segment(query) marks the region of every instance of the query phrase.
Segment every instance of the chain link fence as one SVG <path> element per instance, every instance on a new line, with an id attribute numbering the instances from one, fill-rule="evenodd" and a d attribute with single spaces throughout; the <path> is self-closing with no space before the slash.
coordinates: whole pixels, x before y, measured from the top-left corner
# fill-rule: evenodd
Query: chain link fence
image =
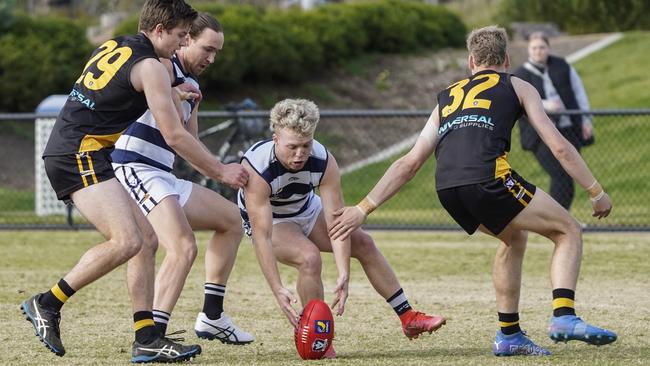
<path id="1" fill-rule="evenodd" d="M 604 220 L 597 220 L 591 217 L 591 205 L 585 192 L 578 186 L 570 211 L 589 230 L 650 230 L 650 210 L 647 193 L 650 189 L 650 170 L 646 162 L 650 157 L 650 146 L 646 142 L 650 135 L 650 110 L 595 110 L 588 113 L 594 116 L 595 143 L 580 151 L 590 167 L 611 196 L 614 206 L 612 214 Z M 353 205 L 364 197 L 393 161 L 407 151 L 413 144 L 431 111 L 367 110 L 321 111 L 321 120 L 315 137 L 330 150 L 337 160 L 343 174 L 342 185 L 346 202 Z M 0 229 L 88 228 L 86 222 L 71 208 L 59 206 L 56 214 L 43 214 L 48 211 L 38 207 L 43 201 L 37 194 L 39 186 L 49 188 L 47 179 L 38 165 L 41 161 L 38 147 L 42 140 L 36 120 L 51 120 L 56 115 L 40 114 L 0 114 Z M 369 218 L 366 227 L 397 229 L 459 229 L 440 205 L 435 192 L 435 159 L 432 157 L 413 180 Z M 254 142 L 270 137 L 267 125 L 268 111 L 242 111 L 238 112 L 204 111 L 199 114 L 202 141 L 225 162 L 237 161 L 243 152 Z M 517 126 L 512 135 L 512 147 L 508 160 L 514 169 L 532 183 L 549 192 L 549 177 L 532 153 L 521 150 L 519 131 Z M 178 158 L 175 174 L 217 190 L 226 197 L 234 195 L 228 188 L 206 179 L 193 171 Z M 565 114 L 581 114 L 586 112 L 570 111 Z"/>

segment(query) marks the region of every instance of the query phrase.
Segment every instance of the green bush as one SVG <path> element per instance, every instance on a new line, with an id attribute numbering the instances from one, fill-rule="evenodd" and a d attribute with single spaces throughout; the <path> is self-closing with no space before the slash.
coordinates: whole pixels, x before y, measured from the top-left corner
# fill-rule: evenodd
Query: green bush
<path id="1" fill-rule="evenodd" d="M 620 31 L 650 29 L 650 20 L 648 16 L 650 12 L 650 3 L 646 0 L 621 0 L 617 1 L 603 0 L 502 0 L 501 7 L 502 23 L 507 24 L 514 21 L 545 22 L 554 22 L 563 30 L 572 33 L 584 33 Z"/>
<path id="2" fill-rule="evenodd" d="M 15 112 L 33 111 L 40 101 L 52 94 L 68 94 L 75 79 L 81 74 L 84 63 L 92 49 L 85 37 L 84 30 L 73 22 L 65 19 L 47 18 L 42 18 L 37 21 L 28 17 L 20 16 L 14 18 L 8 30 L 0 36 L 0 86 L 0 110 Z"/>
<path id="3" fill-rule="evenodd" d="M 425 49 L 436 49 L 444 47 L 455 47 L 463 44 L 466 30 L 459 17 L 444 9 L 415 1 L 383 0 L 348 4 L 328 4 L 309 11 L 294 9 L 283 11 L 275 9 L 265 10 L 249 6 L 237 6 L 205 5 L 198 8 L 217 17 L 223 25 L 225 34 L 225 44 L 215 63 L 201 78 L 203 89 L 222 89 L 244 82 L 300 82 L 326 68 L 366 53 L 409 52 Z M 118 27 L 119 33 L 132 33 L 136 27 L 137 19 L 130 19 Z"/>

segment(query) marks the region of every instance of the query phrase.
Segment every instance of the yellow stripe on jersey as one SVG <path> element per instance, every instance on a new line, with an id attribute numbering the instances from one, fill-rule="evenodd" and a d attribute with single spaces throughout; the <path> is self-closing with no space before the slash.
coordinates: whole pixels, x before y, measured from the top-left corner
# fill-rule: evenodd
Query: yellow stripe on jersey
<path id="1" fill-rule="evenodd" d="M 77 154 L 76 157 L 78 165 L 78 167 L 82 180 L 84 184 L 84 188 L 88 186 L 88 182 L 85 175 L 84 174 L 84 170 L 81 158 L 79 154 Z"/>
<path id="2" fill-rule="evenodd" d="M 108 135 L 85 135 L 81 141 L 78 152 L 82 152 L 97 151 L 103 148 L 110 147 L 114 146 L 117 141 L 124 131 L 122 131 L 117 133 Z"/>
<path id="3" fill-rule="evenodd" d="M 499 178 L 503 178 L 511 172 L 511 167 L 507 161 L 507 153 L 504 153 L 504 154 L 500 156 L 496 159 L 495 170 L 495 179 Z"/>
<path id="4" fill-rule="evenodd" d="M 567 298 L 557 298 L 553 300 L 553 309 L 557 309 L 563 307 L 575 308 L 574 307 L 574 300 Z"/>
<path id="5" fill-rule="evenodd" d="M 93 166 L 91 157 L 92 156 L 88 155 L 86 156 L 88 161 L 89 171 L 91 172 L 91 176 L 95 185 L 96 183 L 97 185 L 98 181 L 96 177 Z"/>
<path id="6" fill-rule="evenodd" d="M 150 326 L 155 326 L 153 319 L 142 319 L 144 320 L 140 320 L 134 323 L 134 330 L 137 331 L 145 327 Z"/>
<path id="7" fill-rule="evenodd" d="M 57 283 L 51 290 L 52 292 L 55 296 L 58 299 L 63 303 L 65 303 L 68 299 L 69 297 L 62 291 L 58 285 Z"/>

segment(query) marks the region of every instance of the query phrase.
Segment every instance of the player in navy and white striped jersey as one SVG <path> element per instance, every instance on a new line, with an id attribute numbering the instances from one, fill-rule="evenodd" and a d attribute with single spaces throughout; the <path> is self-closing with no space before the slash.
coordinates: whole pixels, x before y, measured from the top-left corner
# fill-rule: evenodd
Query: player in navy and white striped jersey
<path id="1" fill-rule="evenodd" d="M 303 307 L 310 299 L 324 299 L 322 279 L 320 252 L 333 252 L 339 274 L 335 289 L 336 294 L 332 307 L 338 304 L 337 314 L 342 315 L 348 294 L 349 264 L 351 256 L 358 259 L 372 285 L 387 301 L 400 317 L 405 335 L 410 338 L 417 338 L 421 333 L 434 331 L 445 323 L 445 319 L 437 316 L 429 316 L 412 309 L 392 269 L 374 243 L 373 239 L 361 229 L 356 230 L 349 239 L 330 241 L 326 224 L 334 220 L 333 213 L 343 207 L 339 168 L 334 157 L 313 137 L 319 118 L 319 110 L 313 102 L 302 99 L 287 99 L 276 104 L 271 113 L 272 140 L 257 143 L 245 153 L 242 163 L 249 173 L 249 180 L 238 196 L 240 210 L 247 234 L 252 237 L 256 253 L 263 272 L 281 308 L 291 323 L 296 327 L 298 315 L 290 303 L 296 301 L 291 291 L 283 287 L 276 261 L 295 267 L 298 271 L 297 290 Z M 331 346 L 326 357 L 336 356 Z M 320 197 L 314 193 L 315 187 L 319 188 Z"/>
<path id="2" fill-rule="evenodd" d="M 207 229 L 215 231 L 206 249 L 206 281 L 204 287 L 204 305 L 196 320 L 195 331 L 200 338 L 217 339 L 225 343 L 244 344 L 254 341 L 252 336 L 236 327 L 223 309 L 226 284 L 234 263 L 242 235 L 236 206 L 215 192 L 194 183 L 175 177 L 171 172 L 176 152 L 168 144 L 151 112 L 147 111 L 134 123 L 130 126 L 118 140 L 112 156 L 115 175 L 127 190 L 151 223 L 166 254 L 157 274 L 153 312 L 155 324 L 162 334 L 166 332 L 171 313 L 179 297 L 197 253 L 197 245 L 192 229 Z M 212 63 L 224 42 L 223 29 L 218 21 L 206 13 L 201 13 L 191 27 L 187 46 L 181 48 L 168 64 L 174 85 L 196 93 L 183 93 L 183 98 L 176 106 L 184 128 L 190 132 L 198 144 L 198 126 L 197 113 L 200 100 L 200 91 L 196 77 Z M 248 175 L 239 164 L 220 165 L 224 172 L 223 180 L 232 184 L 234 178 L 239 179 Z M 206 166 L 200 164 L 193 164 L 200 170 Z M 207 151 L 201 143 L 199 147 Z"/>

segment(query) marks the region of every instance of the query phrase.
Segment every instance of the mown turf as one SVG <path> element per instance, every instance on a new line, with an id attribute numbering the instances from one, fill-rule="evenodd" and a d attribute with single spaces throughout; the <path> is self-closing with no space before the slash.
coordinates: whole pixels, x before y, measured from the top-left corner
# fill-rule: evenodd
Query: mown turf
<path id="1" fill-rule="evenodd" d="M 442 314 L 449 318 L 448 324 L 436 333 L 410 342 L 402 335 L 397 318 L 381 297 L 374 292 L 357 263 L 353 262 L 348 305 L 344 316 L 336 319 L 336 349 L 339 355 L 337 360 L 308 362 L 311 364 L 400 365 L 404 364 L 485 365 L 643 365 L 650 359 L 650 286 L 647 280 L 650 251 L 648 234 L 586 234 L 583 265 L 576 299 L 578 312 L 587 320 L 610 328 L 618 333 L 619 339 L 615 344 L 597 348 L 580 343 L 554 344 L 545 333 L 550 312 L 551 292 L 548 269 L 552 246 L 544 239 L 532 235 L 525 263 L 521 311 L 522 325 L 534 340 L 554 353 L 552 357 L 499 359 L 491 355 L 490 349 L 497 323 L 491 279 L 491 264 L 496 244 L 493 239 L 481 235 L 471 238 L 459 233 L 413 232 L 372 232 L 375 239 L 398 275 L 413 306 L 420 310 Z M 48 289 L 76 262 L 83 250 L 101 239 L 96 232 L 23 232 L 0 232 L 0 319 L 3 350 L 0 354 L 0 365 L 85 365 L 126 364 L 130 361 L 131 311 L 127 296 L 124 266 L 79 292 L 63 307 L 62 336 L 68 353 L 60 359 L 45 349 L 34 336 L 32 326 L 23 319 L 18 304 L 33 293 Z M 245 365 L 255 364 L 270 365 L 302 364 L 294 349 L 292 331 L 277 307 L 259 269 L 250 243 L 244 239 L 227 291 L 225 308 L 238 324 L 258 338 L 249 346 L 231 346 L 196 339 L 192 331 L 194 319 L 202 304 L 203 258 L 200 254 L 173 315 L 169 330 L 189 329 L 188 341 L 202 344 L 203 353 L 194 364 Z M 326 299 L 332 300 L 332 290 L 336 275 L 331 255 L 323 255 Z M 291 289 L 295 288 L 296 274 L 294 270 L 281 266 L 284 283 Z M 206 243 L 208 233 L 198 233 L 199 242 Z"/>

